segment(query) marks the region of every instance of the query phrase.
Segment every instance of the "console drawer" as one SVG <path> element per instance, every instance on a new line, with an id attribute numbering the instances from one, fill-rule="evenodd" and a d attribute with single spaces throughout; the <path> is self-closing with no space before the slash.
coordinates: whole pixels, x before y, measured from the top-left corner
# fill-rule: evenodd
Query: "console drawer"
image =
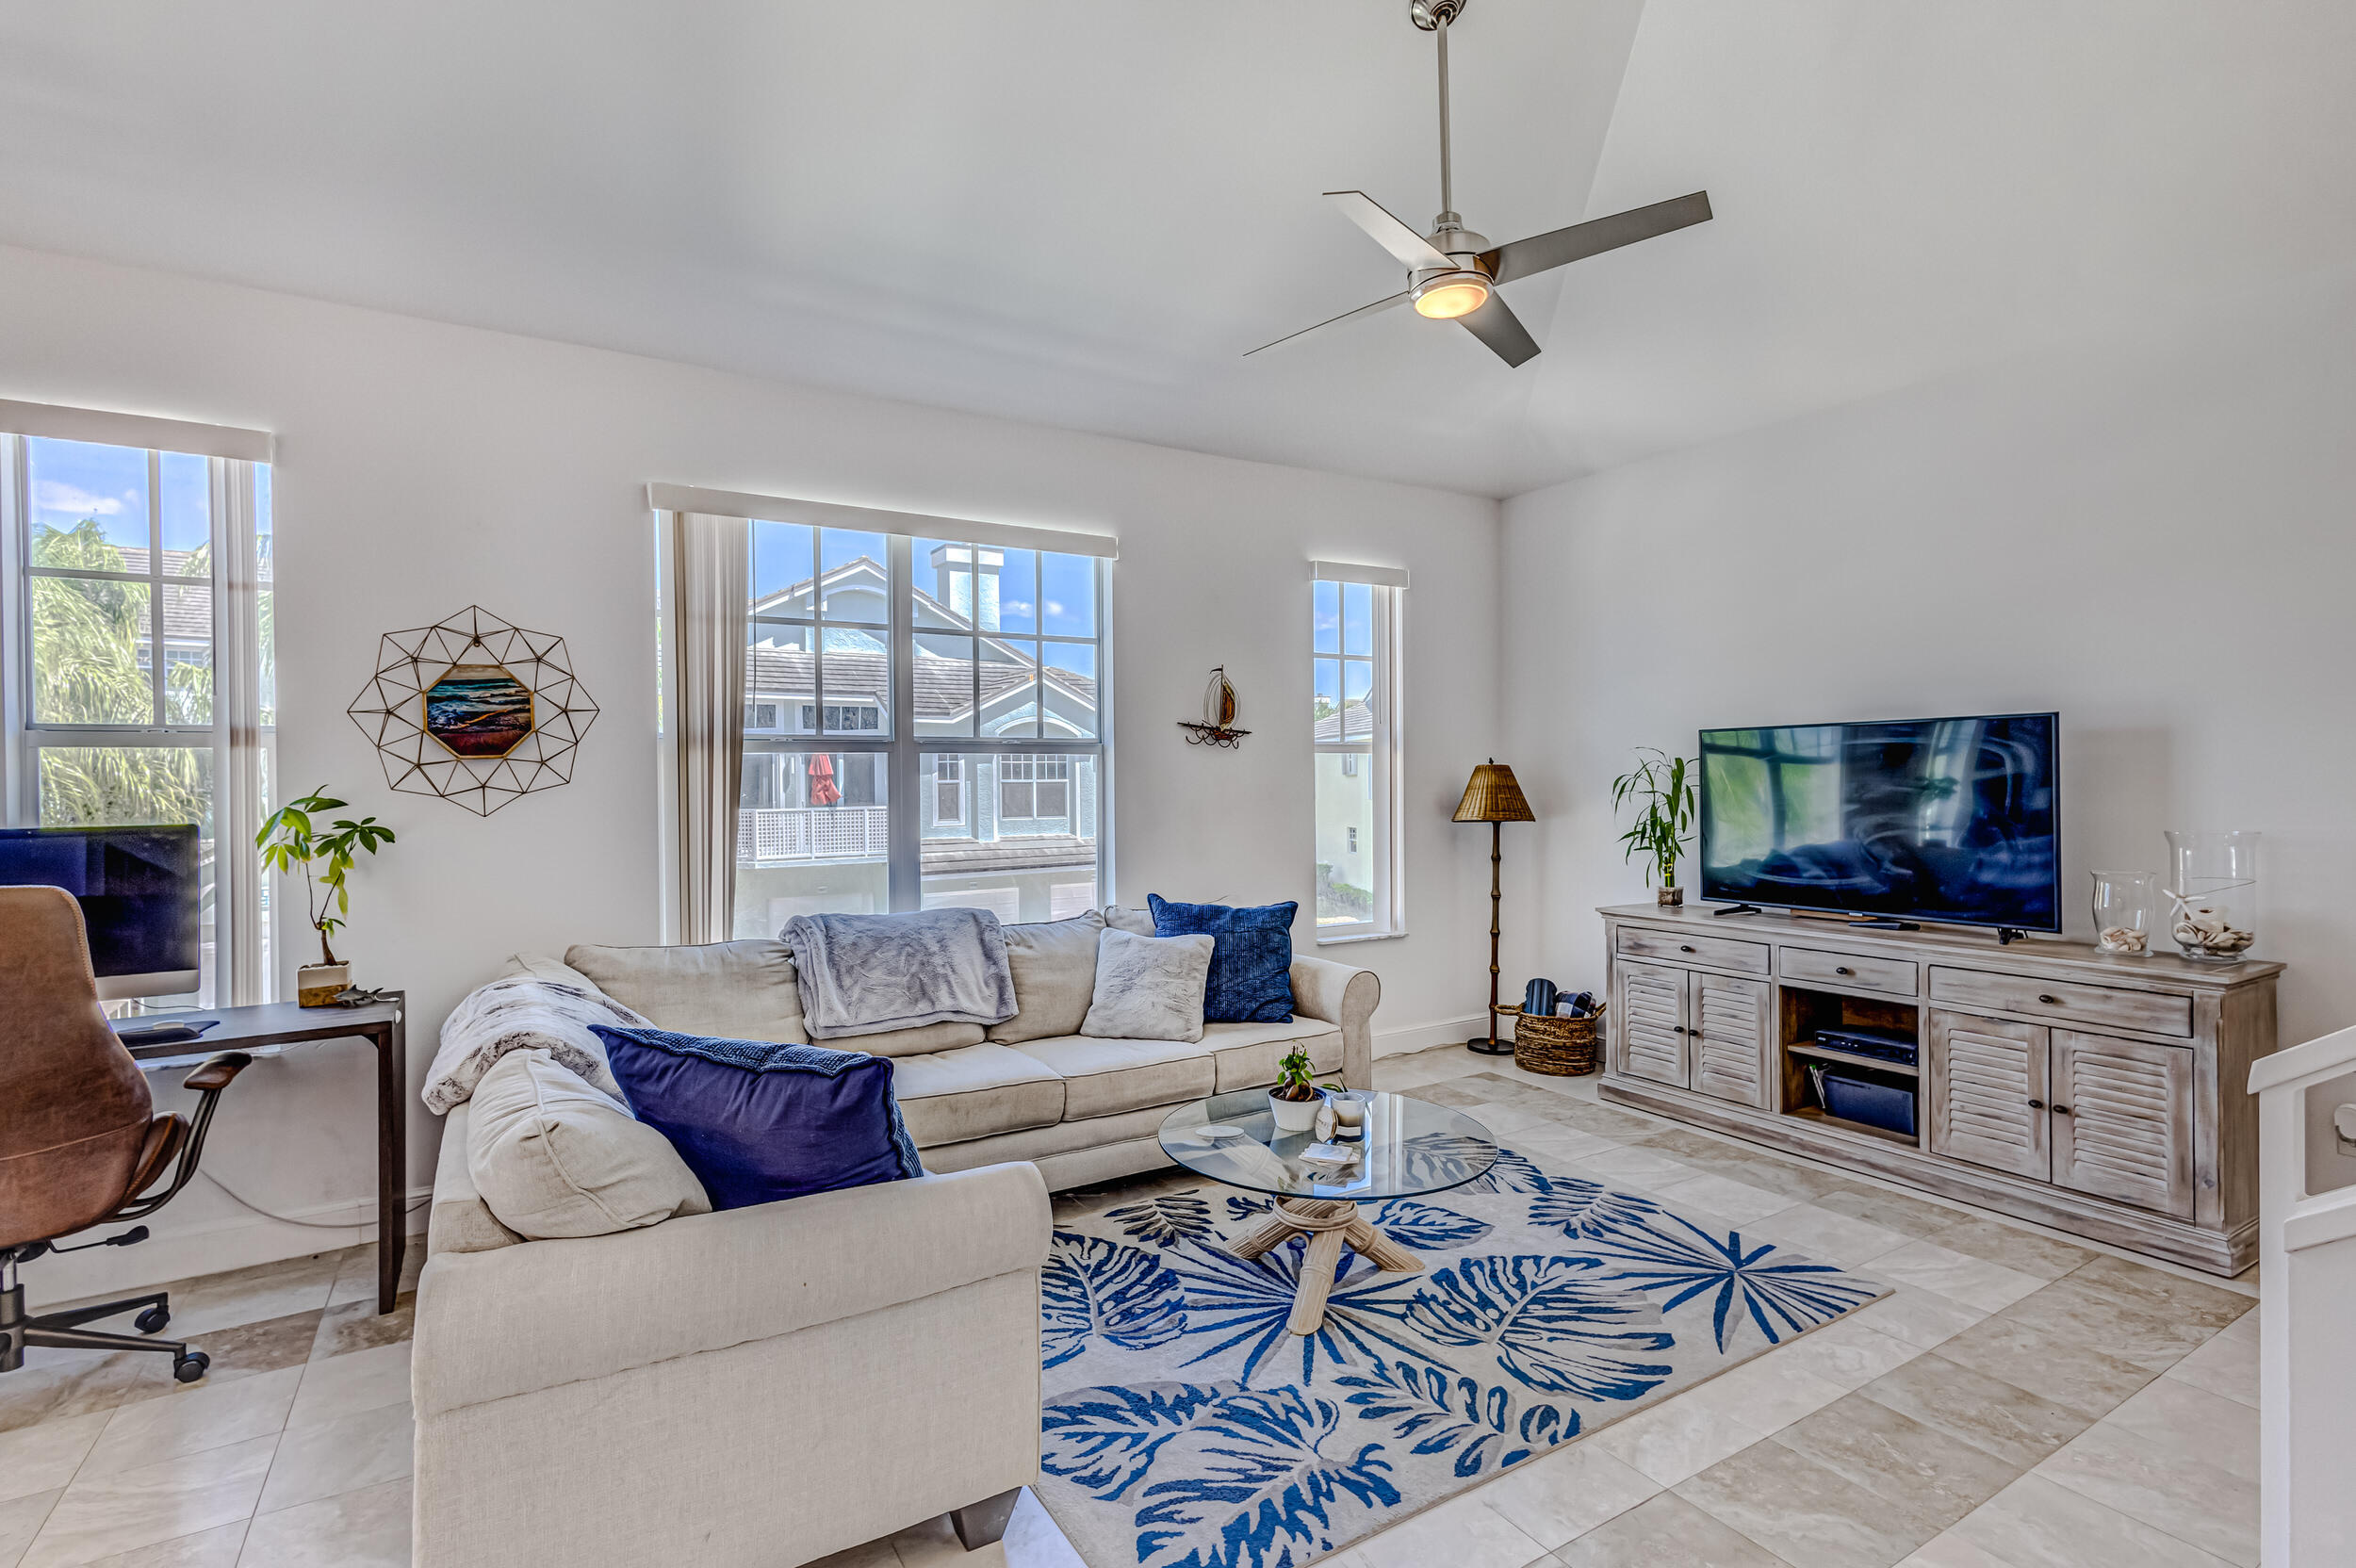
<path id="1" fill-rule="evenodd" d="M 1765 976 L 1771 972 L 1770 948 L 1764 943 L 1681 933 L 1623 926 L 1617 932 L 1616 952 L 1627 956 L 1710 967 Z"/>
<path id="2" fill-rule="evenodd" d="M 2149 1034 L 2186 1037 L 2193 1035 L 2191 999 L 2100 986 L 2070 983 L 1936 965 L 1929 972 L 1929 996 L 1937 1001 L 1994 1009 L 2081 1025 L 2100 1025 Z"/>
<path id="3" fill-rule="evenodd" d="M 1913 961 L 1785 946 L 1780 953 L 1780 973 L 1785 980 L 1822 985 L 1841 989 L 1858 988 L 1910 997 L 1918 994 L 1918 965 Z"/>

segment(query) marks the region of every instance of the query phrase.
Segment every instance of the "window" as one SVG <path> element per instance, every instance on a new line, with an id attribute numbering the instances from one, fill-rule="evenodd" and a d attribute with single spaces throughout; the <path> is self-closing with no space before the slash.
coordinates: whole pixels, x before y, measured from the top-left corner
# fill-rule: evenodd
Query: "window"
<path id="1" fill-rule="evenodd" d="M 6 685 L 6 822 L 22 826 L 94 826 L 192 823 L 201 828 L 203 943 L 198 991 L 144 1004 L 210 1006 L 269 998 L 265 896 L 252 839 L 268 789 L 272 735 L 270 468 L 257 461 L 34 434 L 0 434 L 0 561 L 8 564 L 0 663 Z M 77 419 L 136 429 L 146 421 L 41 409 L 39 425 Z M 224 857 L 243 858 L 239 875 L 224 876 Z"/>
<path id="2" fill-rule="evenodd" d="M 1319 938 L 1387 935 L 1399 930 L 1400 897 L 1397 860 L 1400 834 L 1396 792 L 1398 631 L 1405 578 L 1396 571 L 1316 563 L 1312 596 L 1312 760 L 1315 771 L 1316 917 Z"/>
<path id="3" fill-rule="evenodd" d="M 844 528 L 794 519 L 794 504 L 777 501 L 779 516 L 749 521 L 744 751 L 738 798 L 734 934 L 770 937 L 794 913 L 965 906 L 990 908 L 1008 921 L 1058 919 L 1099 903 L 1104 727 L 1099 711 L 1105 564 L 1093 555 Z M 916 810 L 894 812 L 894 799 L 916 803 Z"/>

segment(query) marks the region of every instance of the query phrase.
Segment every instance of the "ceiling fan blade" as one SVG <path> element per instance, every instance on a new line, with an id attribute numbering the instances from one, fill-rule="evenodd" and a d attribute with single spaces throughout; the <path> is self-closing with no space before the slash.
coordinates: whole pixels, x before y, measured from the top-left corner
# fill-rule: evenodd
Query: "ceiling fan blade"
<path id="1" fill-rule="evenodd" d="M 1539 345 L 1506 304 L 1500 294 L 1493 291 L 1481 307 L 1456 319 L 1511 367 L 1518 367 L 1540 353 Z"/>
<path id="2" fill-rule="evenodd" d="M 1481 261 L 1496 281 L 1505 283 L 1710 220 L 1713 217 L 1706 190 L 1507 243 L 1482 254 Z"/>
<path id="3" fill-rule="evenodd" d="M 1247 351 L 1243 357 L 1247 357 L 1322 328 L 1357 317 L 1378 313 L 1407 302 L 1409 293 L 1402 291 L 1288 335 Z"/>
<path id="4" fill-rule="evenodd" d="M 1361 190 L 1325 192 L 1326 199 L 1398 260 L 1411 270 L 1448 269 L 1456 265 L 1419 233 L 1391 214 Z"/>

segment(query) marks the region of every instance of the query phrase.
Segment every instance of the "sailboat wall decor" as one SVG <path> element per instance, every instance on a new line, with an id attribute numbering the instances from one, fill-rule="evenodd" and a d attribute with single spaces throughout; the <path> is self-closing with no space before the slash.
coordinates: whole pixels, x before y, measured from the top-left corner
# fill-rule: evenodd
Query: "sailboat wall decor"
<path id="1" fill-rule="evenodd" d="M 1189 744 L 1221 746 L 1233 749 L 1251 731 L 1234 727 L 1238 706 L 1235 691 L 1225 676 L 1223 666 L 1214 667 L 1204 696 L 1203 718 L 1200 721 L 1179 721 L 1179 727 L 1186 730 Z"/>

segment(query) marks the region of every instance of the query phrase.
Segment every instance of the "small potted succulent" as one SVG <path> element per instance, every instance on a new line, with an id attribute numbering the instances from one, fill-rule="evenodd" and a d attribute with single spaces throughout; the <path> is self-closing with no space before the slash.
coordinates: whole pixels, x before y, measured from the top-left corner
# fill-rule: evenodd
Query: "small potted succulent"
<path id="1" fill-rule="evenodd" d="M 1301 1133 L 1311 1130 L 1324 1100 L 1313 1078 L 1314 1069 L 1305 1050 L 1297 1046 L 1279 1061 L 1279 1083 L 1268 1091 L 1269 1107 L 1278 1132 Z"/>

